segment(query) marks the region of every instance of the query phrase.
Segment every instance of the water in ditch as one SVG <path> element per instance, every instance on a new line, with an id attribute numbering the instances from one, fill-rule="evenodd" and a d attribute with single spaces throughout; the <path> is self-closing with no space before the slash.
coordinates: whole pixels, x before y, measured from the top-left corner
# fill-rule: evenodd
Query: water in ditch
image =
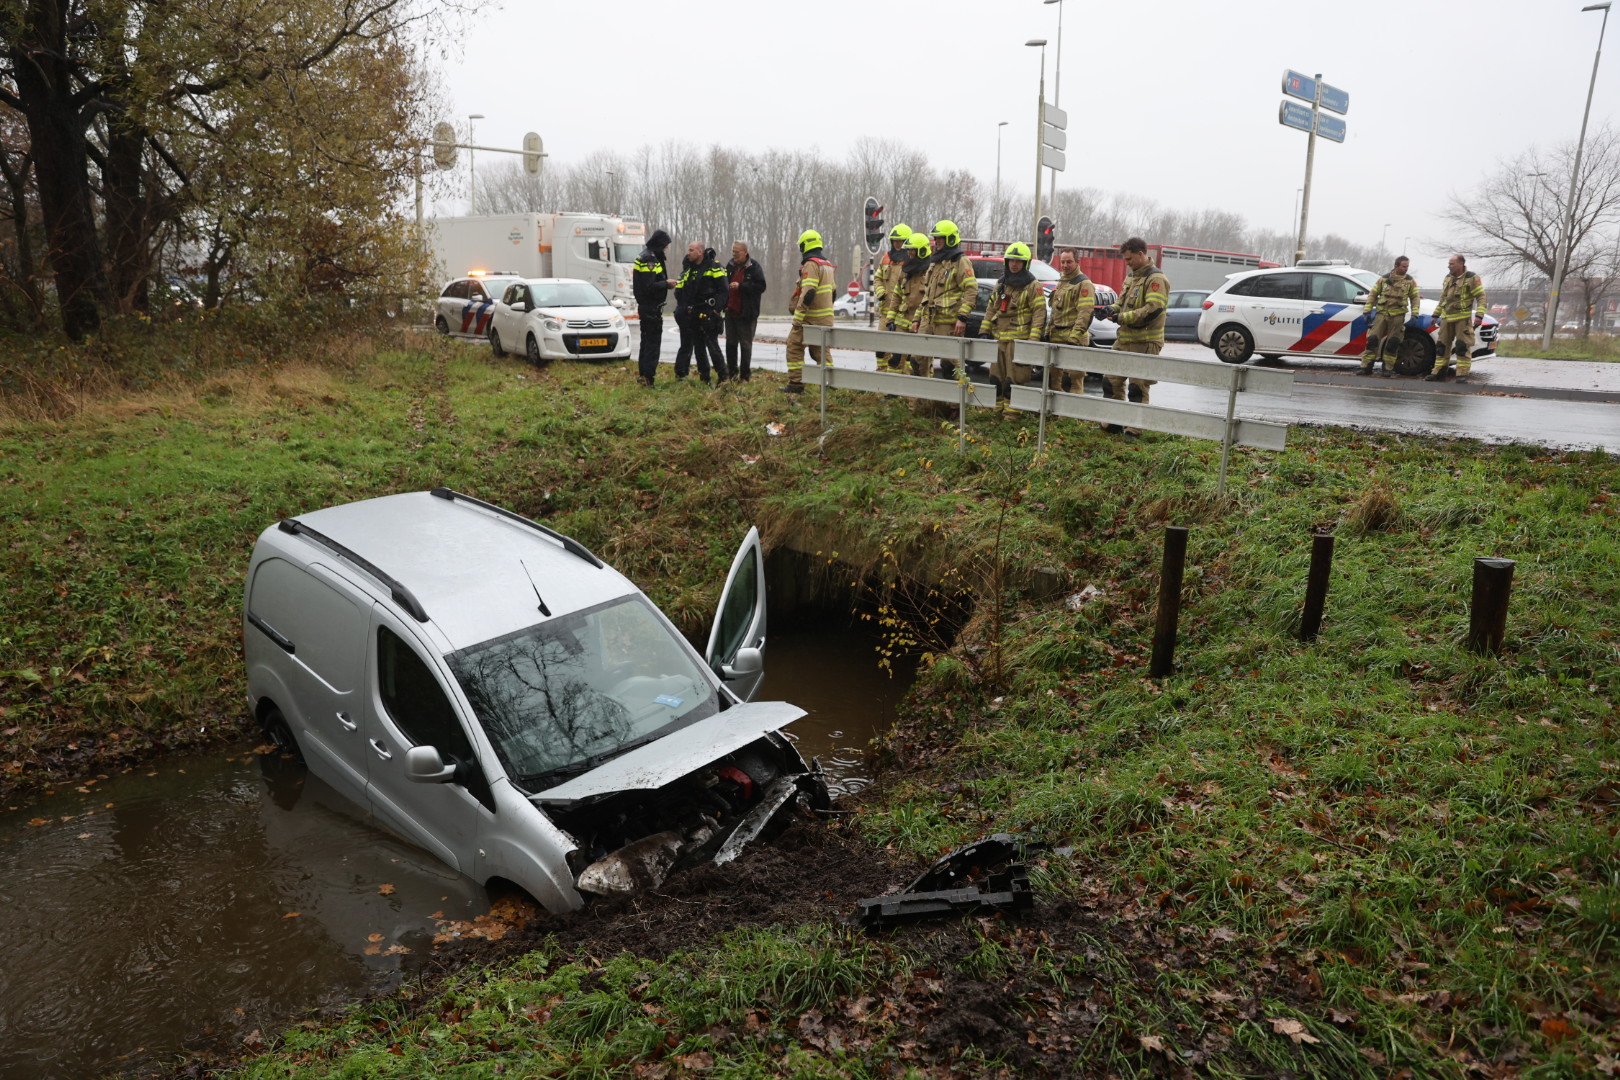
<path id="1" fill-rule="evenodd" d="M 274 768 L 245 747 L 230 753 L 184 758 L 58 792 L 24 811 L 0 814 L 0 905 L 10 923 L 0 937 L 0 1080 L 85 1077 L 157 1060 L 192 1041 L 268 1036 L 304 1010 L 398 982 L 432 955 L 432 937 L 444 922 L 471 919 L 489 910 L 484 889 L 368 823 L 346 800 L 300 768 Z M 853 792 L 865 784 L 861 747 L 888 724 L 912 674 L 879 671 L 869 626 L 844 616 L 827 620 L 786 619 L 773 624 L 762 700 L 788 700 L 810 711 L 790 729 L 805 757 L 819 756 L 839 792 Z"/>

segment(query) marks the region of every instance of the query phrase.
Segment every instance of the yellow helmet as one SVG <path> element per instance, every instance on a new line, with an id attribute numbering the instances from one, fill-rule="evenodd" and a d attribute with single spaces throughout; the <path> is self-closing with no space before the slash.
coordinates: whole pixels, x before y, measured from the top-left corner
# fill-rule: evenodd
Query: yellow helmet
<path id="1" fill-rule="evenodd" d="M 920 232 L 915 232 L 907 239 L 907 246 L 911 247 L 921 257 L 927 257 L 931 252 L 931 246 L 928 236 Z"/>
<path id="2" fill-rule="evenodd" d="M 891 241 L 907 241 L 912 236 L 913 232 L 908 225 L 901 223 L 896 225 L 889 231 L 888 238 Z"/>
<path id="3" fill-rule="evenodd" d="M 957 225 L 949 220 L 940 220 L 934 226 L 930 235 L 940 237 L 945 247 L 955 247 L 960 241 L 960 231 Z"/>
<path id="4" fill-rule="evenodd" d="M 800 234 L 798 241 L 799 250 L 804 254 L 824 246 L 821 234 L 814 229 L 808 229 Z"/>
<path id="5" fill-rule="evenodd" d="M 1014 242 L 1007 247 L 1004 256 L 1006 260 L 1021 260 L 1027 263 L 1032 259 L 1030 248 L 1022 242 Z"/>

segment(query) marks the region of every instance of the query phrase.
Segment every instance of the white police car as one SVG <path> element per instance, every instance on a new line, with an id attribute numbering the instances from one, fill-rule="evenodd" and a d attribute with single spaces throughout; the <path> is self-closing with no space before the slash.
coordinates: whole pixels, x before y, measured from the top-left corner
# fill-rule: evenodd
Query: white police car
<path id="1" fill-rule="evenodd" d="M 436 301 L 434 323 L 436 331 L 442 335 L 480 340 L 486 338 L 496 300 L 511 283 L 520 280 L 519 276 L 512 272 L 494 273 L 474 271 L 446 283 Z"/>
<path id="2" fill-rule="evenodd" d="M 1303 261 L 1294 266 L 1234 273 L 1204 301 L 1196 338 L 1226 363 L 1243 363 L 1256 354 L 1268 359 L 1291 355 L 1343 358 L 1358 363 L 1366 348 L 1370 321 L 1363 313 L 1365 302 L 1379 275 L 1338 261 Z M 1422 299 L 1419 316 L 1409 317 L 1394 369 L 1400 375 L 1422 375 L 1431 372 L 1436 350 L 1434 335 L 1436 300 Z M 1476 334 L 1475 358 L 1494 354 L 1499 323 L 1488 315 Z"/>

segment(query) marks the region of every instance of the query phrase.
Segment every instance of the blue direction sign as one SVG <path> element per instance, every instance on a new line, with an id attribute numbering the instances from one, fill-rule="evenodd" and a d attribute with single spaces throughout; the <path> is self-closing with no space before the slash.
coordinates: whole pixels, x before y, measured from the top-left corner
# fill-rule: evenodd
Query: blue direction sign
<path id="1" fill-rule="evenodd" d="M 1282 80 L 1282 92 L 1286 95 L 1312 102 L 1316 101 L 1316 80 L 1301 73 L 1291 70 L 1286 70 Z"/>
<path id="2" fill-rule="evenodd" d="M 1321 92 L 1320 107 L 1329 111 L 1343 115 L 1347 114 L 1349 100 L 1348 93 L 1323 82 L 1320 87 Z"/>
<path id="3" fill-rule="evenodd" d="M 1345 142 L 1346 121 L 1317 112 L 1315 116 L 1315 135 L 1340 143 Z"/>
<path id="4" fill-rule="evenodd" d="M 1293 102 L 1285 101 L 1280 103 L 1279 121 L 1282 125 L 1291 127 L 1308 133 L 1313 130 L 1313 110 Z"/>

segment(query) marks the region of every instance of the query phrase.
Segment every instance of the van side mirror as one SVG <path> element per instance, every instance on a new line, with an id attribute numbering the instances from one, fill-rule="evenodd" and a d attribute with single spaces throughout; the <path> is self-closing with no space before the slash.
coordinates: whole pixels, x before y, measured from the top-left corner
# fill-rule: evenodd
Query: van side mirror
<path id="1" fill-rule="evenodd" d="M 729 680 L 751 677 L 763 671 L 763 655 L 760 649 L 750 647 L 741 647 L 730 664 L 721 664 L 720 669 L 721 676 Z"/>
<path id="2" fill-rule="evenodd" d="M 456 768 L 454 764 L 445 764 L 437 748 L 429 745 L 412 746 L 406 751 L 404 762 L 407 779 L 419 783 L 446 783 L 454 779 Z"/>

